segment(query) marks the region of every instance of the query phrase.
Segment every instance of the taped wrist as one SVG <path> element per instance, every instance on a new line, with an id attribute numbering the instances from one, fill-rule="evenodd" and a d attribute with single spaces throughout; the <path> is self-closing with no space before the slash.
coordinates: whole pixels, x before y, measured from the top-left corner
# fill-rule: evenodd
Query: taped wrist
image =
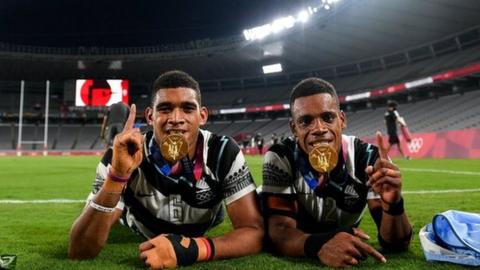
<path id="1" fill-rule="evenodd" d="M 404 209 L 404 203 L 403 196 L 398 202 L 390 204 L 388 203 L 384 203 L 388 205 L 388 210 L 383 209 L 383 212 L 392 216 L 398 216 L 403 214 L 405 210 Z"/>
<path id="2" fill-rule="evenodd" d="M 181 266 L 185 266 L 190 265 L 196 262 L 198 257 L 199 250 L 196 241 L 192 238 L 190 238 L 189 244 L 186 248 L 180 243 L 185 237 L 179 235 L 172 234 L 165 236 L 172 244 L 177 260 L 177 265 Z"/>
<path id="3" fill-rule="evenodd" d="M 316 258 L 318 257 L 318 253 L 324 244 L 334 237 L 337 233 L 344 232 L 354 235 L 354 233 L 353 228 L 349 227 L 341 227 L 337 229 L 329 232 L 323 233 L 311 234 L 306 240 L 304 246 L 304 252 L 306 256 Z"/>

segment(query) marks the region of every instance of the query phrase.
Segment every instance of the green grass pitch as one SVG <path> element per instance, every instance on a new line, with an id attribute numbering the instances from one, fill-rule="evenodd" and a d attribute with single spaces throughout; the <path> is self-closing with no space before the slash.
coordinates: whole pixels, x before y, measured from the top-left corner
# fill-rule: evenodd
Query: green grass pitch
<path id="1" fill-rule="evenodd" d="M 0 157 L 0 202 L 0 231 L 0 254 L 17 254 L 17 269 L 145 269 L 138 257 L 138 245 L 142 240 L 131 233 L 129 229 L 116 225 L 113 229 L 106 247 L 96 259 L 78 262 L 66 259 L 69 230 L 72 223 L 79 214 L 83 206 L 81 202 L 60 204 L 42 203 L 6 204 L 5 200 L 85 199 L 90 189 L 99 157 Z M 388 262 L 382 265 L 370 258 L 361 264 L 358 268 L 397 269 L 463 269 L 463 267 L 442 263 L 430 263 L 425 260 L 419 243 L 418 232 L 421 227 L 430 222 L 434 214 L 450 209 L 454 209 L 473 212 L 480 212 L 480 164 L 478 160 L 395 160 L 403 170 L 404 183 L 403 188 L 407 213 L 415 229 L 414 239 L 409 251 L 402 254 L 386 254 Z M 249 257 L 195 264 L 188 269 L 319 269 L 320 265 L 316 260 L 278 257 L 268 253 L 262 253 Z M 371 237 L 370 244 L 377 248 L 376 231 L 368 212 L 360 225 Z M 261 182 L 261 157 L 246 157 L 257 184 Z M 210 236 L 219 235 L 232 228 L 228 220 L 207 233 Z M 478 189 L 470 192 L 445 193 L 429 192 L 420 194 L 410 192 L 419 191 L 458 190 L 461 189 Z M 474 172 L 462 174 L 460 172 Z"/>

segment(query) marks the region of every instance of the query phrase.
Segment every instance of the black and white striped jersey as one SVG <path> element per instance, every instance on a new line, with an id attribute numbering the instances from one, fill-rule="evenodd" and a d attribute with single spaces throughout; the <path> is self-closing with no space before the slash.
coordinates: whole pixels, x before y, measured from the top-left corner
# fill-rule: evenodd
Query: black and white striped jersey
<path id="1" fill-rule="evenodd" d="M 378 151 L 377 147 L 364 142 L 352 136 L 342 135 L 342 150 L 339 154 L 337 166 L 327 175 L 325 185 L 312 188 L 305 180 L 306 172 L 311 173 L 317 177 L 319 176 L 311 167 L 308 161 L 308 157 L 300 148 L 293 139 L 289 138 L 278 144 L 272 146 L 266 154 L 263 166 L 263 184 L 261 188 L 263 203 L 268 196 L 276 196 L 288 200 L 297 200 L 298 210 L 294 213 L 289 213 L 276 210 L 274 205 L 263 205 L 265 216 L 277 214 L 291 216 L 297 220 L 297 227 L 305 232 L 312 233 L 328 231 L 341 226 L 353 226 L 359 223 L 366 208 L 367 199 L 380 198 L 366 184 L 368 177 L 365 172 L 365 168 L 369 165 L 373 165 L 378 157 Z"/>
<path id="2" fill-rule="evenodd" d="M 122 222 L 144 237 L 150 238 L 162 233 L 173 233 L 194 236 L 202 235 L 207 230 L 223 220 L 223 202 L 227 205 L 255 190 L 255 185 L 242 153 L 237 145 L 232 139 L 225 136 L 217 136 L 206 130 L 199 130 L 199 140 L 203 140 L 202 161 L 204 160 L 201 176 L 198 180 L 190 179 L 183 174 L 166 176 L 155 167 L 150 148 L 154 139 L 152 131 L 145 134 L 144 157 L 140 166 L 132 175 L 122 195 L 121 200 L 116 207 L 123 210 Z M 89 200 L 93 198 L 94 194 L 99 191 L 107 175 L 107 167 L 113 157 L 111 148 L 106 153 L 98 165 L 92 192 L 89 196 Z"/>

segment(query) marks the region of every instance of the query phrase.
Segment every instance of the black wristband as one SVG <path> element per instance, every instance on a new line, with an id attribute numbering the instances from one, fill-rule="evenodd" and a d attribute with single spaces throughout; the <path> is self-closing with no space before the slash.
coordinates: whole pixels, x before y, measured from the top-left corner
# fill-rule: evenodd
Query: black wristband
<path id="1" fill-rule="evenodd" d="M 318 257 L 318 253 L 324 244 L 334 237 L 337 233 L 342 232 L 346 232 L 350 234 L 354 235 L 354 232 L 352 227 L 342 227 L 335 230 L 329 232 L 323 233 L 312 234 L 305 240 L 304 247 L 304 252 L 306 256 L 316 258 Z"/>
<path id="2" fill-rule="evenodd" d="M 405 210 L 404 209 L 404 201 L 402 196 L 401 198 L 398 202 L 390 204 L 385 202 L 385 203 L 389 205 L 389 209 L 386 211 L 382 208 L 385 213 L 390 215 L 393 216 L 398 216 L 403 214 Z"/>
<path id="3" fill-rule="evenodd" d="M 198 246 L 196 242 L 193 238 L 190 238 L 190 242 L 188 247 L 186 248 L 180 244 L 181 241 L 184 237 L 180 235 L 170 234 L 165 237 L 172 243 L 177 259 L 177 265 L 181 266 L 185 266 L 190 265 L 196 262 L 197 260 L 199 251 Z"/>

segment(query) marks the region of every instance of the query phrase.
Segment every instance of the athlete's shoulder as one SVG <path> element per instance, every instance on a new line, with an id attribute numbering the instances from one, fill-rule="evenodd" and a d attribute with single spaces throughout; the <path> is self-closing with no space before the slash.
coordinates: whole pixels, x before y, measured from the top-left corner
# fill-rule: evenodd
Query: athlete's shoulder
<path id="1" fill-rule="evenodd" d="M 200 131 L 203 137 L 205 143 L 209 149 L 214 149 L 217 151 L 235 152 L 235 153 L 239 151 L 239 147 L 235 140 L 232 138 L 226 135 L 221 135 L 213 133 L 207 130 L 200 129 Z"/>

